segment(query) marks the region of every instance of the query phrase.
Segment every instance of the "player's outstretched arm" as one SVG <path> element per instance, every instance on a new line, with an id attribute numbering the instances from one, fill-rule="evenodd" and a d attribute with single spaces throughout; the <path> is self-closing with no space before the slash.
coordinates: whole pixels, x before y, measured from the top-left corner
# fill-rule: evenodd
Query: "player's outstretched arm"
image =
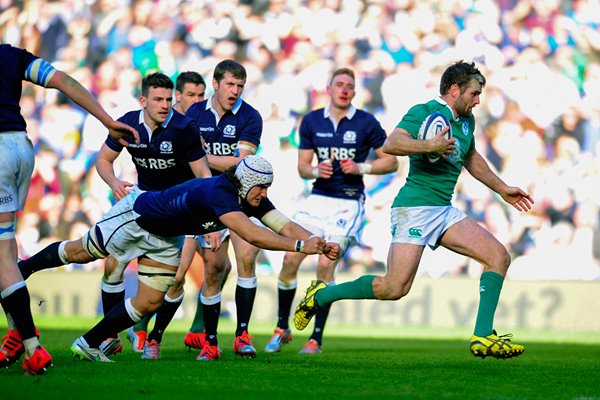
<path id="1" fill-rule="evenodd" d="M 465 160 L 465 167 L 472 176 L 500 195 L 506 202 L 520 211 L 528 211 L 534 203 L 533 199 L 528 193 L 517 187 L 508 186 L 490 167 L 486 160 L 476 150 L 472 150 L 467 156 Z"/>
<path id="2" fill-rule="evenodd" d="M 314 236 L 305 240 L 301 240 L 290 238 L 280 235 L 269 229 L 261 227 L 255 224 L 241 211 L 234 211 L 221 215 L 219 218 L 227 227 L 236 233 L 243 239 L 255 246 L 268 250 L 291 251 L 300 252 L 306 254 L 323 254 L 323 249 L 326 243 L 322 238 Z"/>
<path id="3" fill-rule="evenodd" d="M 128 142 L 123 139 L 124 136 L 132 137 L 136 143 L 139 143 L 139 136 L 137 131 L 133 128 L 119 121 L 115 121 L 104 109 L 92 95 L 89 91 L 82 86 L 79 82 L 63 71 L 57 70 L 48 82 L 47 87 L 56 88 L 99 120 L 105 127 L 109 129 L 109 133 L 113 138 L 118 139 L 122 145 L 127 146 Z"/>

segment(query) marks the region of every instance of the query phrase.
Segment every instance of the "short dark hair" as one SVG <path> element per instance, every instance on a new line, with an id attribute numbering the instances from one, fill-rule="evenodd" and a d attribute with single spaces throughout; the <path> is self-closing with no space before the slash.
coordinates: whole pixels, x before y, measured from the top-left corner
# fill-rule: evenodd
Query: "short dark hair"
<path id="1" fill-rule="evenodd" d="M 184 71 L 186 72 L 181 72 L 178 76 L 176 80 L 175 89 L 181 93 L 184 89 L 185 83 L 191 83 L 197 85 L 204 85 L 206 88 L 206 84 L 203 78 L 199 73 L 192 71 Z"/>
<path id="2" fill-rule="evenodd" d="M 445 70 L 441 78 L 440 87 L 440 94 L 443 95 L 447 94 L 451 86 L 456 83 L 460 89 L 462 93 L 470 83 L 472 79 L 476 79 L 480 83 L 482 87 L 486 85 L 486 79 L 476 66 L 474 62 L 468 63 L 460 60 L 449 67 Z"/>
<path id="3" fill-rule="evenodd" d="M 350 76 L 354 81 L 355 79 L 355 75 L 353 70 L 349 68 L 343 67 L 345 68 L 340 68 L 334 71 L 331 77 L 330 84 L 331 85 L 332 84 L 335 77 L 341 75 L 346 75 Z"/>
<path id="4" fill-rule="evenodd" d="M 234 78 L 239 79 L 245 80 L 247 76 L 246 70 L 243 65 L 233 60 L 228 59 L 220 62 L 215 67 L 213 75 L 213 79 L 219 82 L 223 79 L 225 73 L 229 72 Z"/>
<path id="5" fill-rule="evenodd" d="M 164 74 L 159 72 L 155 72 L 146 76 L 142 80 L 142 96 L 146 97 L 148 94 L 149 88 L 162 88 L 173 89 L 174 87 L 173 82 L 168 76 Z"/>

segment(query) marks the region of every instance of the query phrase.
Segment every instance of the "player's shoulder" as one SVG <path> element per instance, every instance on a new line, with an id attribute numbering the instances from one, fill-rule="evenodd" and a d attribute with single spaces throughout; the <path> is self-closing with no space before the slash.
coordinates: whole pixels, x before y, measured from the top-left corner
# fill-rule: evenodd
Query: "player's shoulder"
<path id="1" fill-rule="evenodd" d="M 208 99 L 206 99 L 200 102 L 196 103 L 195 103 L 188 108 L 186 112 L 185 116 L 190 117 L 196 116 L 206 110 L 206 107 Z"/>
<path id="2" fill-rule="evenodd" d="M 247 102 L 243 100 L 241 102 L 239 111 L 240 111 L 242 116 L 243 115 L 249 118 L 255 118 L 257 117 L 262 119 L 262 118 L 258 110 L 251 105 Z"/>
<path id="3" fill-rule="evenodd" d="M 302 120 L 311 121 L 317 121 L 326 119 L 325 110 L 325 108 L 320 108 L 307 112 L 302 118 Z"/>
<path id="4" fill-rule="evenodd" d="M 169 120 L 169 125 L 173 128 L 177 130 L 183 130 L 187 129 L 191 126 L 196 125 L 195 121 L 190 117 L 183 115 L 175 110 L 173 110 L 173 114 L 170 121 Z"/>
<path id="5" fill-rule="evenodd" d="M 355 116 L 358 120 L 370 122 L 375 121 L 377 121 L 376 117 L 371 113 L 366 110 L 356 108 L 355 111 Z"/>
<path id="6" fill-rule="evenodd" d="M 205 194 L 217 203 L 222 203 L 226 201 L 233 201 L 237 203 L 237 189 L 235 184 L 224 174 L 219 175 L 208 178 L 196 178 L 203 180 L 200 184 Z"/>
<path id="7" fill-rule="evenodd" d="M 119 118 L 117 119 L 121 122 L 133 127 L 139 125 L 140 115 L 141 110 L 137 109 L 139 110 L 134 110 L 127 112 Z"/>
<path id="8" fill-rule="evenodd" d="M 23 48 L 15 47 L 9 44 L 0 44 L 0 59 L 2 59 L 2 64 L 7 65 L 14 66 L 18 66 L 22 68 L 26 67 L 34 61 L 40 58 Z"/>
<path id="9" fill-rule="evenodd" d="M 34 58 L 38 58 L 38 56 L 36 56 L 25 49 L 19 47 L 15 47 L 9 44 L 0 44 L 0 52 L 3 56 L 7 55 L 11 55 L 15 57 L 29 56 Z"/>
<path id="10" fill-rule="evenodd" d="M 447 119 L 451 119 L 452 117 L 451 113 L 447 105 L 437 99 L 433 99 L 427 102 L 418 104 L 411 107 L 407 113 L 407 115 L 411 115 L 413 118 L 423 120 L 430 115 L 436 113 L 440 113 L 446 117 Z"/>

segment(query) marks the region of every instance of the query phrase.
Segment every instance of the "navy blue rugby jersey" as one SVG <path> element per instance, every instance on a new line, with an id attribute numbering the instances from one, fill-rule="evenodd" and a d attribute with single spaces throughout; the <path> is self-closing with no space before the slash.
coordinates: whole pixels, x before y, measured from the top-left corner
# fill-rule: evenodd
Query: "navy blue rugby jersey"
<path id="1" fill-rule="evenodd" d="M 236 155 L 237 146 L 239 141 L 245 141 L 254 144 L 258 149 L 262 132 L 263 124 L 262 118 L 257 110 L 241 99 L 239 99 L 231 111 L 227 111 L 219 121 L 217 113 L 211 106 L 211 97 L 206 100 L 194 104 L 187 110 L 186 115 L 194 120 L 198 124 L 204 143 L 206 153 L 215 156 L 232 156 Z M 222 172 L 210 169 L 214 176 Z"/>
<path id="2" fill-rule="evenodd" d="M 17 131 L 26 131 L 26 123 L 21 114 L 20 102 L 22 91 L 22 81 L 26 79 L 26 72 L 31 63 L 39 58 L 25 50 L 11 46 L 7 44 L 0 44 L 0 132 Z"/>
<path id="3" fill-rule="evenodd" d="M 348 159 L 358 163 L 365 162 L 371 149 L 377 149 L 381 147 L 386 139 L 386 134 L 377 119 L 370 113 L 352 107 L 347 115 L 343 117 L 336 128 L 329 114 L 329 108 L 323 108 L 312 111 L 303 117 L 300 127 L 300 149 L 310 149 L 314 150 L 319 162 L 334 159 L 333 166 L 333 176 L 329 179 L 316 178 L 312 188 L 312 193 L 336 198 L 353 199 L 361 199 L 364 195 L 364 183 L 361 175 L 345 174 L 341 170 L 340 161 Z"/>
<path id="4" fill-rule="evenodd" d="M 197 124 L 191 119 L 186 117 L 171 109 L 168 119 L 152 133 L 151 139 L 143 119 L 143 110 L 137 110 L 126 113 L 118 120 L 138 130 L 140 138 L 140 145 L 135 144 L 132 138 L 125 138 L 130 144 L 126 149 L 131 155 L 138 174 L 138 186 L 143 190 L 163 190 L 196 177 L 188 163 L 198 160 L 206 155 L 201 143 L 200 136 Z M 108 147 L 115 151 L 119 152 L 124 148 L 118 141 L 108 136 L 105 142 Z"/>
<path id="5" fill-rule="evenodd" d="M 224 229 L 225 225 L 219 220 L 219 216 L 233 211 L 242 211 L 249 217 L 253 216 L 260 219 L 268 212 L 275 208 L 269 199 L 263 199 L 257 207 L 250 206 L 245 200 L 240 203 L 237 187 L 224 174 L 210 178 L 199 178 L 188 181 L 163 191 L 142 193 L 136 200 L 134 204 L 134 209 L 140 216 L 136 221 L 144 229 L 153 234 L 166 237 L 185 235 L 200 235 Z"/>

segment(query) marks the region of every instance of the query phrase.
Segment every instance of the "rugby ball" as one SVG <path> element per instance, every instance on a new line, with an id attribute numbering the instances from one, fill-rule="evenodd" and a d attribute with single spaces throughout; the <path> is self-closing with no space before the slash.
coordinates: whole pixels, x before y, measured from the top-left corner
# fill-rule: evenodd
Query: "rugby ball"
<path id="1" fill-rule="evenodd" d="M 418 135 L 419 140 L 429 140 L 434 138 L 441 130 L 450 125 L 449 120 L 440 112 L 434 112 L 427 117 L 423 122 L 420 128 Z M 428 154 L 423 154 L 423 158 L 432 163 L 437 162 L 441 157 L 438 155 L 427 153 Z M 450 128 L 446 134 L 447 138 L 451 138 L 451 130 Z"/>

